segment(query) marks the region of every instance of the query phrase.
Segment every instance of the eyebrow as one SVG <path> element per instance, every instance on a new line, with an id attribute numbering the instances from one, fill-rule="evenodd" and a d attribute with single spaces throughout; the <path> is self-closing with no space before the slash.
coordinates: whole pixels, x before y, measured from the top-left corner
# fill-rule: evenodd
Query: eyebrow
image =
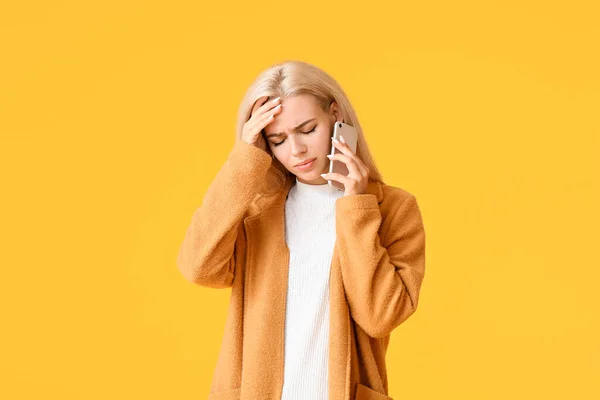
<path id="1" fill-rule="evenodd" d="M 294 128 L 292 129 L 295 131 L 297 131 L 305 125 L 310 122 L 316 119 L 317 118 L 313 118 L 303 122 Z M 284 134 L 283 132 L 278 132 L 280 133 L 272 133 L 267 135 L 267 138 L 275 136 L 280 136 Z"/>

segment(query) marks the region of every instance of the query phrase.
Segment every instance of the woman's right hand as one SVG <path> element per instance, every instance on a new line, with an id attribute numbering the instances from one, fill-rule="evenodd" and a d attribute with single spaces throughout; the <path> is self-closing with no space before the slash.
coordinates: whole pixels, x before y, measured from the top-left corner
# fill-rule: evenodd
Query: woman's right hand
<path id="1" fill-rule="evenodd" d="M 280 102 L 279 97 L 273 100 L 269 100 L 269 96 L 263 96 L 256 101 L 251 112 L 251 118 L 245 123 L 243 127 L 241 140 L 260 148 L 266 151 L 267 145 L 261 131 L 270 123 L 274 120 L 274 115 L 280 112 L 282 108 Z"/>

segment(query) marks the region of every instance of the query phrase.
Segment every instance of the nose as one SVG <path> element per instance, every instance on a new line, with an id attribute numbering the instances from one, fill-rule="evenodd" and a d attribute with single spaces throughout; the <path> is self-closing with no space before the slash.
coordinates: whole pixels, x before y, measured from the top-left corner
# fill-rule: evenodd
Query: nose
<path id="1" fill-rule="evenodd" d="M 290 135 L 293 137 L 288 137 L 288 140 L 290 140 L 291 146 L 291 152 L 294 157 L 298 157 L 301 153 L 302 154 L 306 152 L 306 146 L 301 142 L 303 141 L 297 137 L 299 136 Z"/>

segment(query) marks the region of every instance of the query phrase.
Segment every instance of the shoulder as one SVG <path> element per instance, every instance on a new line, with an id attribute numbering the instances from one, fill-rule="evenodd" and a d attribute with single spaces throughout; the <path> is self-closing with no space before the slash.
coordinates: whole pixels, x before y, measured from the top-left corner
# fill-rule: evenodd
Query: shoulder
<path id="1" fill-rule="evenodd" d="M 422 218 L 420 208 L 415 195 L 403 188 L 381 184 L 382 194 L 382 200 L 379 205 L 380 211 L 384 219 L 389 223 L 395 224 L 400 223 L 404 224 L 411 223 L 417 223 L 422 224 Z"/>
<path id="2" fill-rule="evenodd" d="M 382 193 L 382 200 L 379 207 L 383 210 L 384 209 L 396 208 L 401 205 L 408 201 L 416 201 L 414 194 L 401 187 L 397 187 L 381 183 L 380 186 Z"/>
<path id="3" fill-rule="evenodd" d="M 379 205 L 382 218 L 380 229 L 382 236 L 382 242 L 386 247 L 400 238 L 405 237 L 415 237 L 416 232 L 424 232 L 423 220 L 417 200 L 414 194 L 402 188 L 382 184 L 383 199 Z"/>

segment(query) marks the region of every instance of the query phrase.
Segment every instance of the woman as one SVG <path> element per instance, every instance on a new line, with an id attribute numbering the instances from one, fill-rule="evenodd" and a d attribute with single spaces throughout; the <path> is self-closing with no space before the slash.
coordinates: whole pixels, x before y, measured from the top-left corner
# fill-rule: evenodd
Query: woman
<path id="1" fill-rule="evenodd" d="M 178 268 L 189 281 L 206 287 L 232 288 L 225 332 L 208 399 L 283 399 L 378 400 L 389 399 L 385 355 L 392 330 L 415 312 L 425 268 L 425 233 L 420 211 L 414 195 L 402 189 L 384 184 L 371 156 L 357 117 L 344 92 L 333 78 L 317 67 L 300 61 L 288 61 L 263 71 L 248 90 L 239 110 L 235 144 L 226 161 L 207 191 L 202 204 L 194 213 L 177 257 Z M 355 127 L 359 133 L 356 154 L 343 142 L 331 142 L 335 121 L 342 121 Z M 327 173 L 332 144 L 340 150 L 332 159 L 347 164 L 348 176 Z M 331 188 L 326 180 L 335 180 L 344 184 L 344 192 Z"/>

